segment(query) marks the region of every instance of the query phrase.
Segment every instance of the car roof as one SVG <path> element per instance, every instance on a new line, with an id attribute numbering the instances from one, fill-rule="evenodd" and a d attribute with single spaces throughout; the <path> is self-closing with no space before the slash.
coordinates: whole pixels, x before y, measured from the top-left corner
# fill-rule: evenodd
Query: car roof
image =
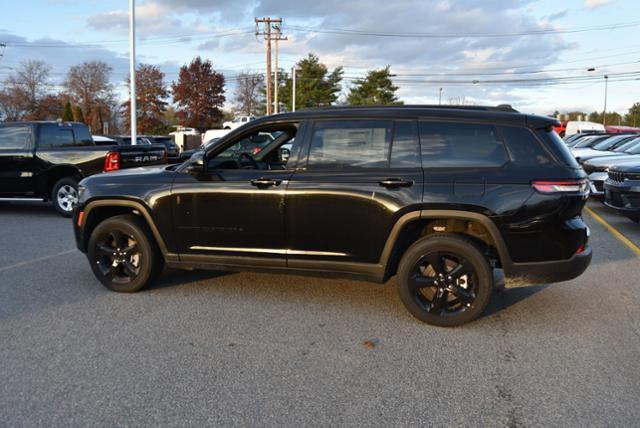
<path id="1" fill-rule="evenodd" d="M 380 117 L 391 119 L 395 118 L 410 117 L 438 118 L 458 120 L 473 120 L 497 122 L 506 124 L 525 125 L 533 127 L 542 127 L 559 124 L 557 118 L 524 114 L 507 105 L 495 106 L 453 106 L 431 105 L 399 105 L 397 106 L 336 106 L 307 109 L 267 116 L 257 119 L 251 123 L 257 124 L 263 122 L 277 120 L 306 120 L 316 118 L 350 118 L 367 117 L 371 118 Z"/>

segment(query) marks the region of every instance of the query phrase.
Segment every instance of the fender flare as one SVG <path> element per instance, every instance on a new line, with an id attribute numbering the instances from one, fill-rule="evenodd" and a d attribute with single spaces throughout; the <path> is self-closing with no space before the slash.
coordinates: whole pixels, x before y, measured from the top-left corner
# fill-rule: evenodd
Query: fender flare
<path id="1" fill-rule="evenodd" d="M 494 222 L 488 216 L 478 213 L 469 211 L 451 210 L 443 209 L 431 210 L 429 209 L 413 211 L 403 215 L 397 220 L 388 236 L 379 261 L 379 265 L 387 266 L 393 249 L 400 233 L 406 225 L 414 221 L 427 219 L 446 218 L 473 221 L 480 223 L 487 230 L 495 244 L 503 267 L 511 266 L 512 262 L 507 247 L 501 234 Z"/>

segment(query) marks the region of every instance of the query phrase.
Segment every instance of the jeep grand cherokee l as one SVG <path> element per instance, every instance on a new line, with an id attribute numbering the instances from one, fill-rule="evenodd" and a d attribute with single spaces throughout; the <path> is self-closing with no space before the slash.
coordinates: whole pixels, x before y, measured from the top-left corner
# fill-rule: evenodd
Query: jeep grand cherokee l
<path id="1" fill-rule="evenodd" d="M 587 268 L 591 259 L 587 228 L 580 215 L 588 194 L 586 176 L 552 128 L 555 119 L 521 114 L 508 107 L 396 106 L 392 107 L 328 108 L 283 114 L 257 119 L 229 133 L 211 148 L 197 153 L 182 165 L 137 172 L 130 171 L 91 177 L 82 181 L 80 201 L 74 213 L 74 229 L 78 248 L 86 253 L 95 276 L 107 287 L 118 292 L 135 292 L 156 278 L 164 266 L 189 269 L 253 270 L 359 278 L 381 283 L 396 276 L 400 297 L 409 312 L 424 322 L 448 327 L 473 320 L 481 314 L 492 296 L 493 269 L 502 268 L 506 276 L 530 282 L 554 282 L 575 278 Z M 256 154 L 235 150 L 237 143 L 262 133 L 278 136 Z M 280 147 L 290 147 L 285 161 Z"/>

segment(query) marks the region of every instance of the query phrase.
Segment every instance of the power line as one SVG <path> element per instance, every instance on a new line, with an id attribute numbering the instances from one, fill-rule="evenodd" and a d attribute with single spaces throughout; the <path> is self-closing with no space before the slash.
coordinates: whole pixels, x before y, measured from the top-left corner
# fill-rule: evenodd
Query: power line
<path id="1" fill-rule="evenodd" d="M 483 33 L 479 32 L 471 33 L 444 33 L 392 32 L 386 32 L 338 28 L 328 28 L 306 27 L 290 25 L 286 28 L 290 30 L 300 32 L 351 35 L 378 37 L 417 38 L 490 38 L 513 37 L 556 34 L 568 34 L 595 31 L 613 30 L 627 28 L 632 28 L 640 25 L 640 21 L 631 21 L 627 22 L 586 27 L 577 27 L 570 29 L 534 29 L 516 32 L 507 32 Z"/>

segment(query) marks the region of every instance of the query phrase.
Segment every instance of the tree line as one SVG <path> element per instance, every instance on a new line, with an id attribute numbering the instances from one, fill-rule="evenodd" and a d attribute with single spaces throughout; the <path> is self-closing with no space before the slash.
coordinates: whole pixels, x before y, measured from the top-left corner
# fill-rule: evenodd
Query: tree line
<path id="1" fill-rule="evenodd" d="M 618 125 L 640 127 L 640 102 L 635 102 L 624 115 L 622 115 L 616 112 L 606 112 L 606 124 L 611 125 Z M 552 116 L 561 118 L 563 120 L 568 120 L 572 121 L 581 120 L 586 120 L 598 123 L 603 123 L 603 112 L 599 112 L 595 111 L 590 113 L 579 111 L 574 111 L 562 113 L 556 110 L 552 115 Z"/>

